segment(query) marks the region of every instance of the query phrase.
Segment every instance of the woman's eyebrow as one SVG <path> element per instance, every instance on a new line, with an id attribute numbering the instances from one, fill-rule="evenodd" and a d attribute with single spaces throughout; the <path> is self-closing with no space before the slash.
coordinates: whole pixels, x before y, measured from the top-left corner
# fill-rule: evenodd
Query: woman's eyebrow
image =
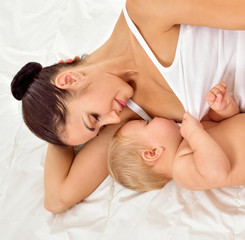
<path id="1" fill-rule="evenodd" d="M 82 119 L 83 123 L 86 128 L 91 131 L 95 131 L 95 128 L 90 128 L 86 123 L 82 117 Z"/>

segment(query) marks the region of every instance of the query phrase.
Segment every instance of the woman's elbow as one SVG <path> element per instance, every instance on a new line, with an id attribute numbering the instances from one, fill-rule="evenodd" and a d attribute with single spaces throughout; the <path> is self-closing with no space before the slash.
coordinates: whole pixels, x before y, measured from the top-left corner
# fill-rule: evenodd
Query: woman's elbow
<path id="1" fill-rule="evenodd" d="M 48 211 L 52 213 L 57 214 L 61 213 L 67 210 L 72 206 L 68 204 L 63 200 L 59 199 L 60 200 L 49 199 L 45 197 L 44 204 L 44 208 Z"/>

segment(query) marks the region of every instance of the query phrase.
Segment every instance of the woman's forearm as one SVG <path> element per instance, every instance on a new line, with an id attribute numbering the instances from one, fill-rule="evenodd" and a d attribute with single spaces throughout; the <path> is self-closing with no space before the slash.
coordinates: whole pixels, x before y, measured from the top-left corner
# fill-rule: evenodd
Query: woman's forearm
<path id="1" fill-rule="evenodd" d="M 46 158 L 44 179 L 45 185 L 45 208 L 52 212 L 57 213 L 65 211 L 77 203 L 78 203 L 90 195 L 101 183 L 108 175 L 107 163 L 108 145 L 112 137 L 117 129 L 124 124 L 124 120 L 120 124 L 107 126 L 99 135 L 85 144 L 78 154 L 74 156 L 73 149 L 61 149 L 53 145 L 49 145 Z M 125 109 L 121 115 L 123 119 L 127 119 L 132 116 L 131 110 Z"/>
<path id="2" fill-rule="evenodd" d="M 77 155 L 73 160 L 74 156 L 72 150 L 60 150 L 50 144 L 46 158 L 45 169 L 45 173 L 44 177 L 45 181 L 45 209 L 54 213 L 60 213 L 70 208 L 90 195 L 108 175 L 106 160 L 107 162 L 107 150 L 103 144 L 100 148 L 98 145 L 96 149 L 93 144 L 87 144 Z"/>
<path id="3" fill-rule="evenodd" d="M 62 203 L 62 196 L 61 187 L 65 181 L 68 174 L 69 174 L 70 168 L 73 162 L 74 157 L 74 153 L 72 148 L 68 149 L 63 149 L 54 145 L 50 144 L 49 143 L 45 163 L 44 177 L 45 197 L 45 207 L 50 211 L 54 212 L 58 211 L 61 207 Z"/>
<path id="4" fill-rule="evenodd" d="M 78 203 L 90 195 L 108 175 L 107 164 L 107 160 L 108 144 L 113 134 L 119 126 L 113 125 L 107 127 L 100 135 L 100 136 L 93 139 L 84 146 L 76 156 L 75 158 L 72 150 L 63 150 L 49 144 L 45 165 L 45 208 L 51 212 L 58 213 L 65 211 L 77 203 Z"/>

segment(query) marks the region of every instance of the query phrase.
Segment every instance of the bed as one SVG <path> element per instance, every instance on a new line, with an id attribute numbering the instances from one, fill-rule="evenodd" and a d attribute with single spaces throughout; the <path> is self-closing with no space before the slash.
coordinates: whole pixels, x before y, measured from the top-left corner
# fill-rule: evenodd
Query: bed
<path id="1" fill-rule="evenodd" d="M 19 239 L 28 240 L 73 240 L 77 239 L 92 240 L 144 240 L 148 239 L 185 240 L 245 240 L 245 188 L 241 186 L 205 191 L 191 191 L 183 189 L 171 182 L 162 189 L 140 194 L 124 188 L 108 177 L 104 181 L 88 198 L 63 213 L 55 215 L 45 210 L 43 205 L 44 197 L 43 172 L 47 144 L 33 135 L 24 124 L 21 115 L 21 103 L 15 100 L 10 93 L 10 83 L 15 73 L 26 63 L 30 61 L 36 61 L 45 66 L 70 57 L 93 51 L 105 41 L 110 34 L 124 4 L 124 0 L 9 0 L 0 2 L 0 51 L 0 154 L 0 240 L 7 240 Z"/>

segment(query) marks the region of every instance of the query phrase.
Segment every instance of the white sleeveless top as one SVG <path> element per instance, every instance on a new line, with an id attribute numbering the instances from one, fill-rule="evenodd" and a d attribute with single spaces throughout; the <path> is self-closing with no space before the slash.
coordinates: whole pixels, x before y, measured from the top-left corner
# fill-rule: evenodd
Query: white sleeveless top
<path id="1" fill-rule="evenodd" d="M 161 65 L 132 21 L 129 17 L 125 6 L 123 10 L 126 21 L 130 29 L 146 53 L 167 82 L 184 107 L 184 109 L 200 120 L 208 111 L 208 105 L 206 101 L 206 95 L 208 91 L 222 80 L 226 82 L 230 93 L 239 104 L 242 111 L 245 111 L 245 86 L 244 82 L 245 76 L 245 31 L 236 31 L 216 29 L 205 27 L 185 25 L 181 25 L 177 47 L 174 61 L 170 67 L 165 67 Z"/>
<path id="2" fill-rule="evenodd" d="M 139 116 L 146 121 L 151 121 L 152 119 L 140 106 L 136 104 L 133 100 L 129 99 L 127 103 L 127 107 L 128 107 Z"/>

